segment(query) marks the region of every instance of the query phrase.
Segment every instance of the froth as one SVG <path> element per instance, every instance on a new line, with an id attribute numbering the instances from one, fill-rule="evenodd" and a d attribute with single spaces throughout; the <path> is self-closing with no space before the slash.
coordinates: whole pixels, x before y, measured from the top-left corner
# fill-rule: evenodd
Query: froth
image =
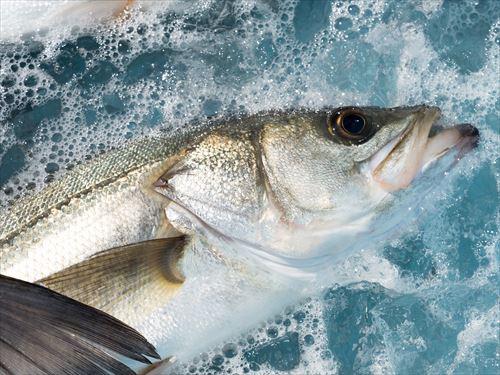
<path id="1" fill-rule="evenodd" d="M 203 373 L 210 371 L 229 373 L 246 373 L 250 372 L 265 375 L 283 371 L 290 374 L 315 374 L 336 372 L 337 368 L 327 344 L 326 337 L 326 328 L 324 323 L 322 298 L 318 296 L 307 300 L 293 307 L 288 307 L 255 328 L 232 338 L 206 352 L 201 353 L 190 361 L 179 363 L 162 371 L 170 374 L 183 373 Z"/>

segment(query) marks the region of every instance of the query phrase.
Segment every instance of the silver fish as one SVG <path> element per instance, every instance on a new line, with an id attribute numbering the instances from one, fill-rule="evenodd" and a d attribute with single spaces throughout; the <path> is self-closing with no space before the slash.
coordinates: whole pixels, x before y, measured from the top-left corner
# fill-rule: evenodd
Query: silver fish
<path id="1" fill-rule="evenodd" d="M 110 314 L 137 329 L 162 348 L 161 355 L 176 355 L 188 346 L 197 351 L 193 331 L 220 332 L 220 305 L 236 308 L 249 299 L 248 289 L 240 288 L 239 283 L 250 285 L 251 291 L 280 290 L 280 282 L 271 288 L 262 273 L 288 278 L 314 277 L 322 267 L 349 255 L 376 234 L 373 224 L 394 202 L 392 193 L 405 188 L 434 161 L 452 150 L 459 156 L 474 147 L 478 139 L 478 130 L 470 125 L 460 125 L 430 132 L 441 112 L 436 107 L 418 106 L 386 109 L 353 107 L 269 112 L 207 125 L 191 127 L 179 134 L 143 139 L 76 168 L 38 194 L 20 201 L 0 216 L 0 274 L 45 286 Z"/>

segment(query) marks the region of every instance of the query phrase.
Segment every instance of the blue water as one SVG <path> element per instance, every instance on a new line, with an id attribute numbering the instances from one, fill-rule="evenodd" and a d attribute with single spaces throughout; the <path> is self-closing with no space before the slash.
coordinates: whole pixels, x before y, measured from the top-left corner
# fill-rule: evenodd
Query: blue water
<path id="1" fill-rule="evenodd" d="M 243 373 L 436 374 L 496 374 L 500 372 L 499 326 L 499 289 L 498 200 L 500 3 L 496 0 L 468 1 L 259 1 L 179 2 L 181 6 L 166 5 L 153 11 L 136 12 L 129 19 L 110 25 L 77 26 L 28 34 L 0 44 L 0 204 L 5 207 L 20 196 L 37 190 L 76 164 L 137 137 L 161 129 L 173 131 L 188 122 L 230 114 L 296 106 L 321 107 L 325 105 L 374 105 L 387 106 L 426 103 L 441 106 L 445 122 L 471 122 L 479 128 L 483 139 L 477 151 L 468 157 L 448 176 L 447 187 L 426 198 L 432 208 L 423 210 L 415 222 L 402 229 L 400 238 L 373 247 L 339 268 L 339 279 L 297 306 L 290 306 L 258 327 L 216 347 L 188 363 L 179 363 L 171 372 L 204 374 Z"/>

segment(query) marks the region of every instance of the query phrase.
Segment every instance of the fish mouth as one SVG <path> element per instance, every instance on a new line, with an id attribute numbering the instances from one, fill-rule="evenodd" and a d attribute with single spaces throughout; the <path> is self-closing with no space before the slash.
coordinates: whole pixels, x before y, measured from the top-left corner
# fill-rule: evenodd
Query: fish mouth
<path id="1" fill-rule="evenodd" d="M 455 160 L 459 160 L 462 156 L 477 146 L 479 139 L 479 130 L 471 124 L 458 124 L 451 127 L 444 128 L 434 125 L 435 121 L 440 117 L 441 111 L 438 107 L 421 106 L 416 109 L 412 119 L 404 130 L 369 159 L 368 166 L 372 180 L 384 190 L 388 192 L 393 192 L 408 187 L 415 178 L 437 160 L 452 151 L 456 151 Z"/>

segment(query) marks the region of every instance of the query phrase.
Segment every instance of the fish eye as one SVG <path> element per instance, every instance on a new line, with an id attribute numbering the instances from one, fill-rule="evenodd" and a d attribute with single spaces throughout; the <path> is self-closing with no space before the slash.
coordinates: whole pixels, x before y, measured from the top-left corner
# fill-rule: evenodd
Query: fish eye
<path id="1" fill-rule="evenodd" d="M 328 129 L 331 135 L 339 137 L 343 140 L 350 143 L 360 144 L 367 140 L 372 133 L 370 124 L 362 112 L 354 108 L 347 108 L 345 109 L 340 109 L 331 115 L 328 122 Z"/>
<path id="2" fill-rule="evenodd" d="M 351 134 L 360 134 L 365 126 L 365 121 L 363 117 L 357 114 L 353 113 L 345 116 L 342 116 L 340 120 L 342 128 L 347 132 Z"/>

